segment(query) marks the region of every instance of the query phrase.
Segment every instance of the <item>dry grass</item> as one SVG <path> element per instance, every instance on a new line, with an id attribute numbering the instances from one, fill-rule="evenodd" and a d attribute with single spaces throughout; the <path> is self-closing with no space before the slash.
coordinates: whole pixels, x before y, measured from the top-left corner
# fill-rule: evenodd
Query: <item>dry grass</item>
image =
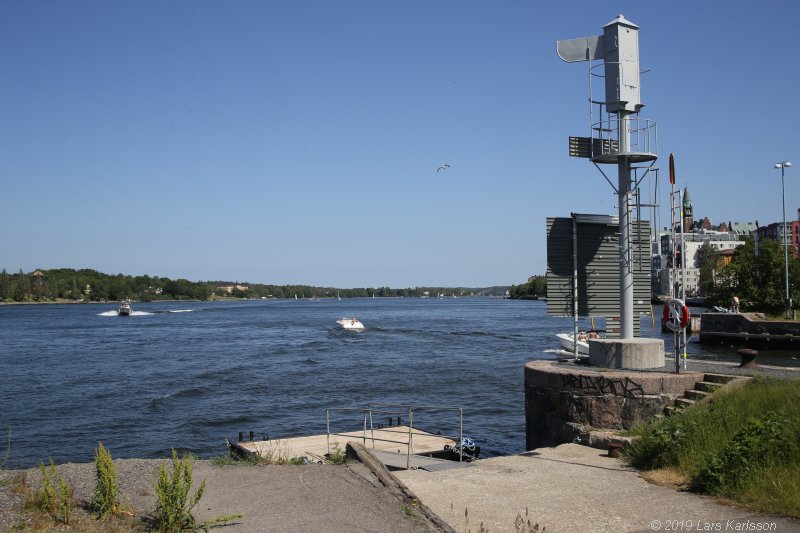
<path id="1" fill-rule="evenodd" d="M 642 472 L 641 477 L 650 483 L 661 486 L 669 487 L 678 490 L 688 490 L 691 482 L 691 478 L 686 472 L 674 467 L 668 467 L 664 468 Z"/>

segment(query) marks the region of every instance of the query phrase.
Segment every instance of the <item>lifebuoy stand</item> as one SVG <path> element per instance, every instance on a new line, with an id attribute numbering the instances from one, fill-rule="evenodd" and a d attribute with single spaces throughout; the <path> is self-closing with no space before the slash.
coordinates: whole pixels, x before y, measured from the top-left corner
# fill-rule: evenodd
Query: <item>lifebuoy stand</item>
<path id="1" fill-rule="evenodd" d="M 674 298 L 667 301 L 664 305 L 662 316 L 666 328 L 674 333 L 675 337 L 675 369 L 676 373 L 680 371 L 679 342 L 679 334 L 686 329 L 690 322 L 691 314 L 687 305 L 680 299 Z"/>

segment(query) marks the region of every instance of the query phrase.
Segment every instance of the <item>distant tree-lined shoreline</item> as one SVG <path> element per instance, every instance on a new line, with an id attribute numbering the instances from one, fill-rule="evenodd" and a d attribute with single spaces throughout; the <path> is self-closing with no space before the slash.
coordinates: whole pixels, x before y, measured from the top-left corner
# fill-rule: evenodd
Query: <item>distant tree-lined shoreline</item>
<path id="1" fill-rule="evenodd" d="M 396 289 L 388 287 L 343 288 L 306 285 L 282 285 L 251 283 L 236 281 L 191 281 L 181 278 L 174 280 L 164 277 L 143 275 L 137 276 L 119 274 L 113 275 L 90 269 L 60 269 L 41 269 L 26 273 L 21 270 L 10 275 L 4 268 L 0 274 L 0 301 L 9 303 L 16 302 L 95 302 L 131 299 L 147 301 L 168 300 L 205 300 L 222 297 L 239 298 L 280 298 L 373 297 L 503 296 L 510 286 L 498 286 L 477 288 L 463 287 L 417 287 Z"/>
<path id="2" fill-rule="evenodd" d="M 545 298 L 547 294 L 546 276 L 531 276 L 527 283 L 519 285 L 512 285 L 509 291 L 509 298 L 514 299 L 534 299 Z"/>

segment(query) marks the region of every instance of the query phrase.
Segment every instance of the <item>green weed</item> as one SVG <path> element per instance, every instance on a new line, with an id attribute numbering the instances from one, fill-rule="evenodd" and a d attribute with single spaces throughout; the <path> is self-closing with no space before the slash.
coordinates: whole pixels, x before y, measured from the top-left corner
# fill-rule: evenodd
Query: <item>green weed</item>
<path id="1" fill-rule="evenodd" d="M 117 483 L 117 476 L 116 467 L 113 462 L 110 452 L 104 448 L 102 442 L 100 442 L 95 452 L 96 483 L 94 489 L 93 498 L 90 506 L 97 517 L 103 517 L 109 514 L 115 515 L 122 510 L 119 499 L 119 489 Z"/>
<path id="2" fill-rule="evenodd" d="M 702 492 L 721 494 L 733 494 L 740 483 L 745 479 L 748 472 L 761 467 L 772 461 L 780 462 L 784 459 L 784 455 L 791 447 L 791 443 L 786 443 L 782 428 L 787 424 L 785 418 L 772 411 L 757 419 L 754 419 L 745 424 L 720 451 L 709 453 L 705 462 L 693 477 L 694 488 Z"/>
<path id="3" fill-rule="evenodd" d="M 26 507 L 31 510 L 50 515 L 55 521 L 70 525 L 73 489 L 64 478 L 59 475 L 51 457 L 49 467 L 45 467 L 44 463 L 40 462 L 39 468 L 42 475 L 42 484 L 40 489 L 29 496 L 26 502 Z"/>
<path id="4" fill-rule="evenodd" d="M 198 525 L 192 513 L 192 509 L 196 506 L 202 497 L 205 487 L 205 481 L 201 482 L 194 494 L 190 495 L 192 484 L 192 470 L 190 457 L 179 459 L 176 451 L 172 450 L 172 471 L 171 476 L 167 471 L 166 465 L 162 464 L 159 469 L 159 475 L 155 489 L 157 500 L 156 509 L 153 516 L 153 525 L 155 530 L 164 533 L 173 533 L 196 530 Z"/>
<path id="5" fill-rule="evenodd" d="M 11 448 L 11 430 L 9 427 L 8 432 L 6 451 L 4 455 L 3 459 L 0 463 L 0 470 L 4 469 L 3 468 L 6 464 L 10 456 Z"/>
<path id="6" fill-rule="evenodd" d="M 335 464 L 339 465 L 344 464 L 346 459 L 345 452 L 340 446 L 337 440 L 332 446 L 334 450 L 327 454 L 327 459 L 329 463 Z"/>

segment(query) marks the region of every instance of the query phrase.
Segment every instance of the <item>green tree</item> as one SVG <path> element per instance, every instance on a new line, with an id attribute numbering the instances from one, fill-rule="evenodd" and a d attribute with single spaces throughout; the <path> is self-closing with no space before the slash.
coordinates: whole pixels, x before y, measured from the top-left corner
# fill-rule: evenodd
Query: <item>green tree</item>
<path id="1" fill-rule="evenodd" d="M 528 299 L 540 297 L 546 297 L 547 293 L 546 280 L 546 276 L 533 276 L 528 282 L 520 285 L 512 285 L 508 292 L 511 299 Z"/>
<path id="2" fill-rule="evenodd" d="M 13 300 L 18 302 L 25 301 L 29 290 L 29 286 L 27 282 L 27 278 L 24 273 L 22 269 L 20 269 L 17 278 L 14 288 Z"/>
<path id="3" fill-rule="evenodd" d="M 3 268 L 0 274 L 0 300 L 5 300 L 9 299 L 11 295 L 10 278 L 5 268 Z"/>
<path id="4" fill-rule="evenodd" d="M 717 269 L 717 281 L 713 291 L 709 291 L 709 299 L 713 305 L 728 306 L 733 296 L 739 296 L 742 310 L 749 310 L 778 313 L 785 308 L 784 257 L 782 244 L 773 239 L 762 239 L 759 243 L 759 253 L 756 257 L 754 243 L 751 239 L 737 249 L 731 264 Z M 800 295 L 800 258 L 790 252 L 789 256 L 790 284 L 790 293 L 795 301 Z"/>
<path id="5" fill-rule="evenodd" d="M 716 273 L 720 257 L 720 253 L 708 243 L 704 243 L 699 249 L 697 253 L 697 261 L 699 272 L 700 296 L 706 296 L 713 291 L 715 283 Z"/>

